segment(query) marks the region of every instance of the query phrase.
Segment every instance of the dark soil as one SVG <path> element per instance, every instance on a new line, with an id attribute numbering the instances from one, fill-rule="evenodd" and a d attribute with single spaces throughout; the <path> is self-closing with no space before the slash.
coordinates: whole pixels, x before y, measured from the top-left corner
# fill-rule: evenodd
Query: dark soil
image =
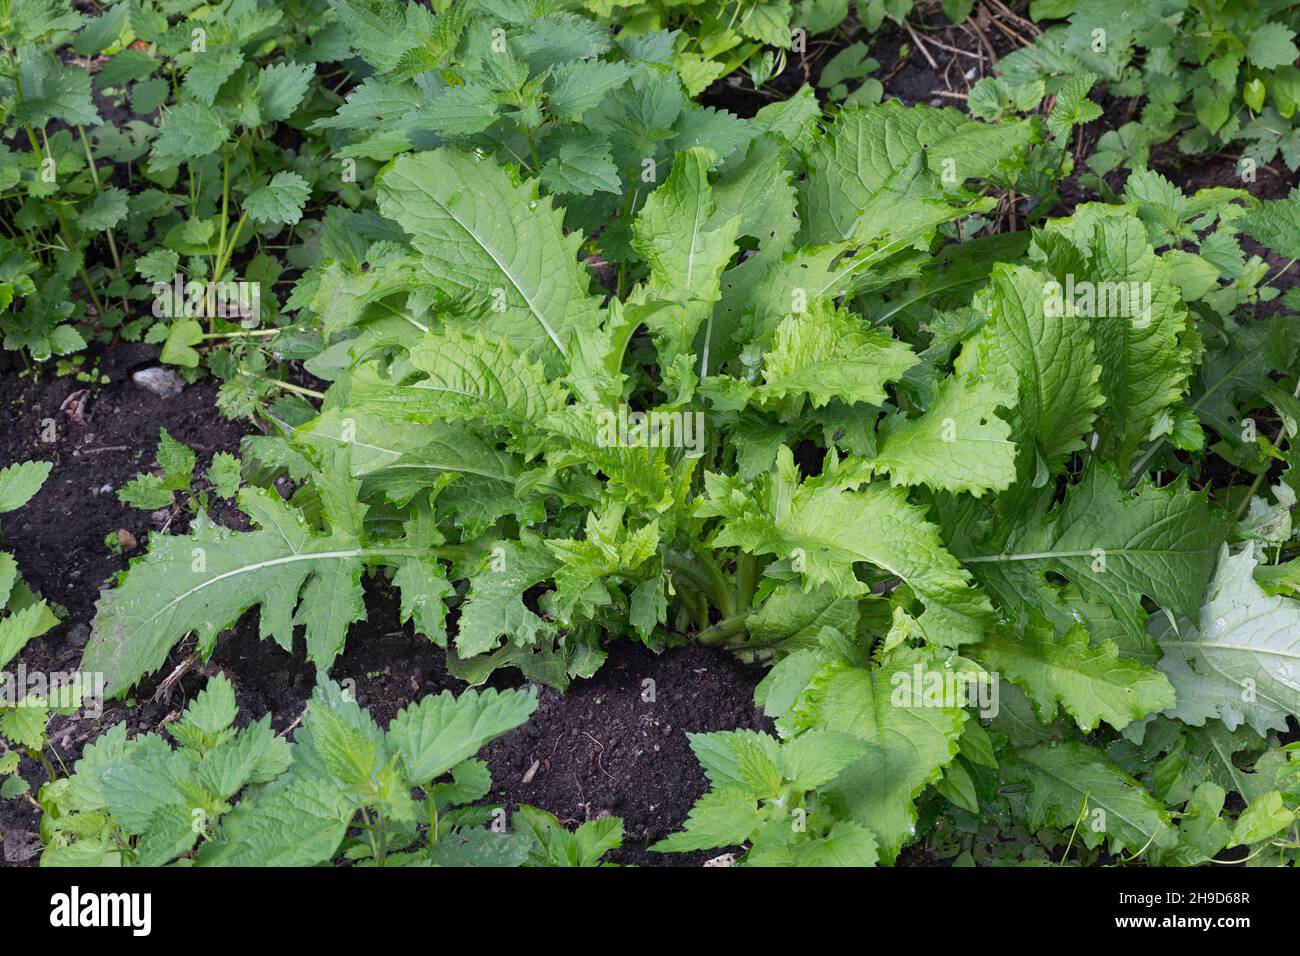
<path id="1" fill-rule="evenodd" d="M 119 503 L 115 490 L 140 471 L 151 469 L 159 426 L 197 450 L 201 471 L 216 451 L 236 451 L 245 426 L 224 420 L 215 409 L 212 382 L 189 385 L 178 397 L 164 400 L 132 382 L 131 372 L 156 364 L 156 348 L 125 345 L 98 355 L 100 370 L 111 383 L 90 389 L 70 378 L 20 378 L 13 370 L 0 372 L 0 413 L 9 424 L 0 434 L 0 467 L 30 458 L 52 461 L 55 467 L 40 494 L 5 522 L 2 547 L 13 552 L 29 584 L 64 609 L 62 624 L 34 642 L 9 667 L 52 672 L 75 670 L 86 642 L 98 594 L 164 524 L 170 534 L 186 530 L 189 516 L 179 511 L 150 515 Z M 626 845 L 609 858 L 622 863 L 696 865 L 713 854 L 659 855 L 645 847 L 678 828 L 707 785 L 685 734 L 763 725 L 752 691 L 762 672 L 721 651 L 691 646 L 656 655 L 642 646 L 619 642 L 595 678 L 574 683 L 565 694 L 541 687 L 539 710 L 528 724 L 492 744 L 483 753 L 494 775 L 493 802 L 540 805 L 571 825 L 611 813 L 625 819 Z M 123 720 L 133 733 L 155 731 L 179 713 L 212 673 L 224 672 L 235 686 L 243 722 L 271 713 L 273 726 L 283 733 L 299 719 L 316 679 L 300 647 L 293 656 L 256 636 L 256 616 L 252 613 L 220 641 L 211 661 L 201 666 L 189 660 L 193 642 L 187 642 L 125 701 L 107 701 L 102 718 L 54 717 L 50 725 L 53 757 L 69 770 L 88 742 Z M 331 671 L 335 680 L 353 679 L 358 700 L 385 726 L 402 707 L 426 694 L 465 686 L 446 674 L 440 650 L 399 623 L 397 604 L 380 579 L 367 585 L 368 620 L 352 627 L 346 651 Z M 39 850 L 37 809 L 27 800 L 0 800 L 0 865 L 32 864 Z M 116 554 L 103 540 L 121 528 L 140 543 L 128 554 Z M 21 770 L 35 792 L 44 779 L 39 764 L 25 759 Z M 228 506 L 213 513 L 218 520 L 237 525 L 240 517 Z M 163 692 L 158 687 L 174 669 L 189 665 Z M 511 674 L 496 676 L 494 686 L 512 686 Z"/>

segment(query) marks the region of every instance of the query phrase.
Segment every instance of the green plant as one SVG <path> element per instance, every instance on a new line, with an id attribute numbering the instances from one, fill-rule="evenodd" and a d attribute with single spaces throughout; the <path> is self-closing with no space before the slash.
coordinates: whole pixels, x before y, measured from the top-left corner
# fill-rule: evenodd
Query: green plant
<path id="1" fill-rule="evenodd" d="M 1193 727 L 1160 717 L 1137 744 L 1123 738 L 1103 748 L 1074 738 L 1063 719 L 1042 720 L 1056 711 L 1055 692 L 1074 718 L 1084 700 L 1136 700 L 1155 689 L 1149 680 L 1128 684 L 1136 667 L 1088 650 L 1080 627 L 1073 652 L 1049 651 L 1043 658 L 1011 637 L 1004 645 L 1025 660 L 1038 657 L 1033 679 L 1011 672 L 1032 696 L 1006 686 L 987 729 L 972 711 L 946 705 L 942 689 L 929 704 L 897 699 L 917 671 L 980 679 L 990 676 L 969 660 L 896 644 L 868 660 L 864 648 L 827 629 L 821 648 L 796 651 L 775 666 L 755 694 L 781 733 L 728 732 L 694 735 L 690 741 L 712 785 L 692 810 L 683 829 L 652 848 L 672 852 L 743 846 L 740 866 L 831 866 L 891 864 L 903 843 L 916 839 L 928 853 L 964 864 L 1047 864 L 1076 850 L 1081 862 L 1142 859 L 1155 865 L 1198 865 L 1229 849 L 1247 846 L 1250 857 L 1293 865 L 1300 848 L 1295 829 L 1300 808 L 1300 766 L 1296 745 L 1271 746 L 1241 727 L 1235 733 L 1216 721 Z M 1248 802 L 1244 809 L 1225 813 L 1225 795 L 1233 790 Z M 1247 749 L 1254 767 L 1236 767 L 1233 755 Z M 919 811 L 912 804 L 925 791 Z"/>
<path id="2" fill-rule="evenodd" d="M 183 506 L 192 513 L 207 509 L 209 501 L 206 489 L 195 493 L 192 489 L 196 459 L 194 451 L 168 434 L 165 428 L 160 428 L 160 438 L 155 455 L 161 473 L 149 472 L 138 474 L 117 491 L 119 500 L 134 508 L 151 511 L 167 508 L 174 504 L 176 492 L 189 493 Z M 241 463 L 237 457 L 227 452 L 216 452 L 205 476 L 212 491 L 218 498 L 233 498 L 239 490 Z"/>
<path id="3" fill-rule="evenodd" d="M 337 683 L 320 682 L 290 743 L 271 730 L 269 715 L 239 730 L 233 726 L 238 710 L 232 684 L 218 674 L 166 730 L 177 746 L 152 733 L 128 739 L 120 722 L 88 748 L 70 776 L 41 789 L 43 866 L 157 866 L 175 863 L 198 866 L 310 866 L 338 860 L 369 866 L 595 865 L 604 852 L 620 845 L 621 825 L 616 819 L 586 825 L 570 836 L 548 814 L 525 806 L 510 830 L 502 809 L 476 805 L 491 789 L 487 765 L 473 757 L 484 744 L 525 722 L 536 707 L 535 693 L 516 691 L 430 695 L 400 711 L 386 732 Z"/>
<path id="4" fill-rule="evenodd" d="M 199 360 L 194 344 L 232 341 L 266 365 L 254 344 L 269 331 L 246 326 L 279 318 L 273 287 L 286 266 L 270 242 L 299 224 L 312 188 L 342 184 L 319 161 L 319 144 L 288 150 L 273 142 L 277 125 L 327 99 L 314 86 L 317 55 L 329 56 L 329 44 L 312 45 L 330 27 L 323 0 L 273 4 L 247 0 L 226 0 L 218 5 L 117 2 L 92 19 L 70 9 L 65 0 L 8 0 L 0 10 L 0 135 L 20 141 L 24 149 L 0 148 L 0 198 L 12 227 L 0 243 L 0 326 L 6 347 L 38 360 L 78 351 L 91 339 L 165 341 L 164 359 L 194 369 Z M 112 109 L 127 109 L 137 117 L 120 124 L 103 123 L 91 87 Z M 68 45 L 78 57 L 99 59 L 96 74 L 60 54 Z M 242 279 L 231 266 L 240 250 Z"/>
<path id="5" fill-rule="evenodd" d="M 248 606 L 262 604 L 262 631 L 289 649 L 294 623 L 305 625 L 308 656 L 324 670 L 342 648 L 348 625 L 364 612 L 360 578 L 366 567 L 386 567 L 402 597 L 402 616 L 430 639 L 445 645 L 447 607 L 461 606 L 449 667 L 476 684 L 507 664 L 558 687 L 600 665 L 602 636 L 628 635 L 658 646 L 693 634 L 705 642 L 743 645 L 756 629 L 767 646 L 789 637 L 782 615 L 840 601 L 854 614 L 853 586 L 804 594 L 788 553 L 769 558 L 715 526 L 731 483 L 760 479 L 805 438 L 850 451 L 870 447 L 872 432 L 853 421 L 888 402 L 885 386 L 910 372 L 919 395 L 942 394 L 929 418 L 909 419 L 909 396 L 883 421 L 881 455 L 873 467 L 908 485 L 928 480 L 953 490 L 1005 487 L 1015 451 L 992 412 L 1009 397 L 1002 386 L 953 376 L 836 305 L 926 271 L 938 227 L 993 205 L 963 188 L 964 179 L 998 178 L 1033 135 L 1028 123 L 978 124 L 955 112 L 889 105 L 845 114 L 824 134 L 806 121 L 760 137 L 743 164 L 710 180 L 711 152 L 686 149 L 638 214 L 630 233 L 645 279 L 624 297 L 601 304 L 575 256 L 580 237 L 563 235 L 557 210 L 509 170 L 450 147 L 398 158 L 379 180 L 379 207 L 412 234 L 413 249 L 375 242 L 373 267 L 319 298 L 336 380 L 322 414 L 281 435 L 249 440 L 244 456 L 283 468 L 301 484 L 291 503 L 262 488 L 245 488 L 238 501 L 260 530 L 234 534 L 200 518 L 189 537 L 154 536 L 149 552 L 102 601 L 85 660 L 117 694 L 160 663 L 186 632 L 197 629 L 203 653 Z M 975 632 L 979 601 L 950 557 L 934 570 L 912 561 L 919 595 L 943 617 L 945 603 Z M 874 487 L 873 507 L 906 523 L 909 538 L 885 545 L 875 562 L 893 567 L 910 546 L 935 551 L 937 534 L 901 488 Z M 984 476 L 958 477 L 962 446 L 948 448 L 937 431 L 957 408 L 973 444 L 998 448 Z M 918 427 L 953 464 L 951 474 L 919 480 L 910 433 Z M 626 424 L 633 408 L 674 425 L 661 442 Z M 403 282 L 381 310 L 368 294 L 380 269 Z M 806 177 L 798 191 L 786 169 L 795 141 L 807 141 Z M 889 151 L 845 163 L 844 143 L 885 142 Z M 538 605 L 527 594 L 545 584 Z M 469 582 L 462 601 L 454 582 Z M 943 171 L 961 170 L 946 186 Z"/>
<path id="6" fill-rule="evenodd" d="M 1236 843 L 1281 861 L 1295 850 L 1272 737 L 1300 705 L 1283 667 L 1299 621 L 1291 566 L 1296 355 L 1293 313 L 1231 321 L 1271 296 L 1266 267 L 1241 253 L 1241 232 L 1288 255 L 1296 244 L 1296 197 L 1262 204 L 1238 189 L 1185 194 L 1154 173 L 1132 176 L 1122 205 L 1088 204 L 1027 234 L 942 242 L 992 206 L 963 184 L 1013 176 L 1036 130 L 1031 122 L 980 124 L 950 112 L 886 105 L 842 113 L 825 129 L 768 134 L 735 171 L 710 172 L 710 153 L 687 149 L 632 223 L 632 248 L 646 260 L 645 278 L 623 297 L 596 301 L 549 204 L 509 171 L 449 148 L 397 159 L 379 180 L 379 206 L 411 235 L 413 250 L 383 249 L 389 265 L 429 282 L 427 311 L 401 318 L 354 303 L 326 333 L 339 358 L 319 417 L 249 443 L 248 455 L 306 480 L 291 504 L 253 488 L 240 501 L 262 530 L 237 535 L 204 523 L 191 537 L 161 537 L 102 603 L 84 666 L 105 667 L 118 694 L 194 628 L 206 653 L 222 627 L 258 601 L 264 629 L 287 645 L 292 623 L 303 623 L 312 660 L 327 668 L 362 605 L 359 579 L 366 565 L 387 567 L 415 630 L 451 647 L 448 668 L 476 684 L 503 665 L 558 686 L 599 666 L 602 640 L 623 635 L 658 646 L 690 638 L 777 663 L 782 744 L 738 734 L 726 744 L 747 757 L 700 753 L 719 791 L 667 850 L 750 843 L 757 862 L 893 859 L 923 831 L 946 851 L 983 858 L 1011 832 L 1023 854 L 1202 862 Z M 984 731 L 961 696 L 893 700 L 897 676 L 960 675 L 969 683 L 1000 681 L 1002 709 Z M 763 175 L 763 163 L 803 169 L 800 185 L 737 207 L 729 185 Z M 1219 734 L 1266 772 L 1250 781 L 1201 758 Z M 1219 789 L 1248 801 L 1243 818 L 1222 817 Z M 1276 435 L 1254 427 L 1261 412 L 1281 418 Z M 1199 491 L 1205 472 L 1227 467 L 1231 476 Z M 788 828 L 793 806 L 807 813 L 802 831 Z"/>
<path id="7" fill-rule="evenodd" d="M 1295 117 L 1300 98 L 1300 53 L 1294 41 L 1300 25 L 1300 8 L 1290 0 L 1263 2 L 1192 3 L 1166 2 L 1131 5 L 1109 2 L 1053 0 L 1030 5 L 1034 19 L 1053 21 L 1030 47 L 1009 54 L 998 63 L 999 73 L 1013 84 L 1042 80 L 1051 94 L 1086 71 L 1100 76 L 1113 97 L 1146 97 L 1139 119 L 1103 134 L 1088 164 L 1098 177 L 1122 165 L 1140 169 L 1147 164 L 1151 147 L 1175 137 L 1183 154 L 1205 154 L 1240 142 L 1242 154 L 1254 167 L 1280 159 L 1293 171 L 1300 167 L 1300 133 Z"/>
<path id="8" fill-rule="evenodd" d="M 31 692 L 3 671 L 31 640 L 47 632 L 59 622 L 50 605 L 33 591 L 20 576 L 15 559 L 10 553 L 0 551 L 0 610 L 5 612 L 0 618 L 0 741 L 6 745 L 0 757 L 0 797 L 11 798 L 27 792 L 27 782 L 18 774 L 20 754 L 25 753 L 42 764 L 51 779 L 55 776 L 54 768 L 44 754 L 46 731 L 52 701 L 44 694 Z M 0 513 L 12 511 L 27 503 L 39 490 L 52 468 L 49 462 L 29 461 L 0 469 Z"/>

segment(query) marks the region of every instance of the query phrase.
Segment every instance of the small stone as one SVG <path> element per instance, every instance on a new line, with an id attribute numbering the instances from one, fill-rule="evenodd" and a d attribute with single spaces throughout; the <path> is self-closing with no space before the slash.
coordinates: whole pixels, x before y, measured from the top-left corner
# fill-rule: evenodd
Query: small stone
<path id="1" fill-rule="evenodd" d="M 133 550 L 137 547 L 138 542 L 135 536 L 127 529 L 117 529 L 116 536 L 118 541 L 124 550 L 128 551 Z"/>
<path id="2" fill-rule="evenodd" d="M 132 377 L 133 381 L 140 386 L 163 398 L 171 398 L 179 395 L 185 386 L 185 382 L 173 371 L 160 367 L 152 367 L 135 372 Z"/>
<path id="3" fill-rule="evenodd" d="M 83 623 L 75 626 L 68 632 L 67 639 L 73 646 L 80 647 L 84 647 L 88 641 L 91 632 L 88 625 Z"/>
<path id="4" fill-rule="evenodd" d="M 3 841 L 3 858 L 6 863 L 22 863 L 31 860 L 41 852 L 42 845 L 38 832 L 9 830 L 2 833 L 0 837 Z"/>

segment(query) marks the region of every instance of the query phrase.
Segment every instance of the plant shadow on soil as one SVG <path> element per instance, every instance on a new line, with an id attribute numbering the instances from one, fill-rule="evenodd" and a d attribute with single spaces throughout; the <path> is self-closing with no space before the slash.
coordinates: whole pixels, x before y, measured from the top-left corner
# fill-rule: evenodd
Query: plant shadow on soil
<path id="1" fill-rule="evenodd" d="M 157 349 L 125 345 L 98 355 L 100 370 L 112 380 L 79 399 L 80 384 L 68 378 L 21 378 L 14 372 L 0 373 L 0 413 L 9 424 L 0 435 L 0 466 L 28 459 L 52 460 L 54 468 L 42 492 L 5 522 L 1 547 L 14 553 L 29 584 L 66 610 L 59 626 L 30 645 L 10 666 L 54 673 L 77 668 L 99 594 L 167 519 L 121 505 L 115 491 L 138 472 L 151 468 L 159 426 L 197 450 L 200 473 L 218 450 L 236 452 L 245 427 L 220 417 L 210 380 L 190 385 L 176 398 L 162 399 L 132 382 L 131 372 L 156 364 Z M 625 819 L 625 845 L 607 859 L 637 865 L 697 865 L 717 853 L 663 855 L 645 847 L 677 829 L 708 784 L 688 744 L 687 733 L 767 726 L 752 697 L 762 671 L 721 650 L 690 646 L 655 654 L 640 645 L 620 640 L 609 645 L 609 658 L 593 679 L 575 681 L 565 693 L 540 687 L 539 708 L 529 723 L 492 743 L 482 753 L 493 774 L 492 802 L 541 806 L 571 826 L 607 814 Z M 52 750 L 69 771 L 88 742 L 123 720 L 132 734 L 156 731 L 176 717 L 212 674 L 223 671 L 234 683 L 243 722 L 271 713 L 273 726 L 282 733 L 300 717 L 316 679 L 299 643 L 292 655 L 256 635 L 256 613 L 250 613 L 220 641 L 210 662 L 192 667 L 160 694 L 160 684 L 193 650 L 192 639 L 175 649 L 160 672 L 145 679 L 125 701 L 108 701 L 101 719 L 54 716 L 51 725 Z M 381 578 L 367 581 L 368 620 L 352 626 L 345 651 L 331 671 L 335 680 L 354 680 L 357 699 L 384 726 L 405 705 L 429 693 L 465 688 L 443 668 L 443 651 L 398 622 L 398 607 Z M 39 851 L 37 810 L 29 800 L 0 800 L 0 865 L 32 865 Z M 114 554 L 103 539 L 122 528 L 140 543 L 126 554 Z M 231 505 L 213 509 L 214 519 L 236 527 L 247 527 Z M 24 757 L 22 771 L 34 790 L 44 781 L 40 766 Z M 522 686 L 517 670 L 493 675 L 492 687 Z M 172 514 L 168 533 L 185 531 L 186 514 Z M 53 420 L 57 440 L 42 441 Z"/>

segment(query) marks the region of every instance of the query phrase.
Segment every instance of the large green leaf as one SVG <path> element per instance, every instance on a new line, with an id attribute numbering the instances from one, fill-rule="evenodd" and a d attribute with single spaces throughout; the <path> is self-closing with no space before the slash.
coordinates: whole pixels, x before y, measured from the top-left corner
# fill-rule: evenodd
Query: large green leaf
<path id="1" fill-rule="evenodd" d="M 995 264 L 989 284 L 976 300 L 976 307 L 989 316 L 985 326 L 965 344 L 956 362 L 957 371 L 998 382 L 1016 382 L 1015 401 L 1008 401 L 1013 438 L 1020 447 L 1022 475 L 1034 475 L 1040 460 L 1045 471 L 1058 472 L 1070 454 L 1083 448 L 1085 437 L 1103 400 L 1098 383 L 1101 371 L 1094 358 L 1094 347 L 1086 325 L 1075 318 L 1047 313 L 1044 307 L 1046 277 L 1026 267 Z"/>
<path id="2" fill-rule="evenodd" d="M 552 208 L 550 199 L 537 196 L 535 184 L 515 183 L 507 171 L 489 160 L 461 150 L 446 147 L 400 158 L 380 176 L 378 187 L 379 211 L 401 225 L 422 257 L 422 266 L 432 283 L 471 316 L 465 327 L 505 337 L 517 348 L 555 368 L 566 355 L 570 332 L 595 328 L 599 301 L 588 293 L 589 279 L 577 258 L 582 236 L 565 236 L 560 213 Z"/>
<path id="3" fill-rule="evenodd" d="M 1139 784 L 1123 772 L 1099 750 L 1074 740 L 1055 745 L 1039 745 L 1016 751 L 1004 770 L 1007 781 L 1028 785 L 1027 820 L 1032 828 L 1050 827 L 1066 833 L 1073 832 L 1083 845 L 1094 848 L 1105 841 L 1112 853 L 1148 854 L 1154 856 L 1176 844 L 1177 837 L 1167 810 Z"/>
<path id="4" fill-rule="evenodd" d="M 1225 544 L 1220 553 L 1218 567 L 1199 612 L 1193 616 L 1153 617 L 1149 626 L 1164 652 L 1158 668 L 1167 674 L 1177 693 L 1177 702 L 1167 713 L 1197 727 L 1211 718 L 1220 718 L 1230 731 L 1244 722 L 1262 734 L 1271 729 L 1285 730 L 1288 716 L 1300 713 L 1300 602 L 1266 593 L 1254 580 L 1257 545 L 1248 544 L 1242 552 L 1233 556 Z"/>
<path id="5" fill-rule="evenodd" d="M 1007 627 L 992 628 L 981 642 L 969 648 L 969 653 L 1018 684 L 1033 702 L 1039 717 L 1048 722 L 1056 716 L 1058 704 L 1070 714 L 1084 732 L 1093 731 L 1102 719 L 1118 730 L 1132 721 L 1172 706 L 1175 692 L 1164 675 L 1135 662 L 1119 658 L 1116 646 L 1107 640 L 1090 646 L 1086 630 L 1079 624 L 1057 638 L 1049 622 L 1035 617 L 1019 635 Z"/>
<path id="6" fill-rule="evenodd" d="M 253 606 L 261 605 L 260 635 L 273 637 L 286 651 L 292 647 L 294 624 L 305 625 L 308 656 L 324 671 L 342 648 L 349 624 L 365 616 L 360 579 L 365 560 L 401 549 L 367 549 L 358 542 L 360 510 L 332 509 L 330 531 L 316 534 L 300 515 L 272 492 L 244 488 L 239 505 L 261 527 L 251 532 L 236 532 L 216 525 L 200 514 L 188 536 L 154 535 L 148 554 L 134 563 L 121 586 L 102 595 L 81 665 L 85 670 L 104 672 L 106 694 L 120 697 L 141 677 L 161 667 L 172 647 L 192 631 L 197 634 L 200 648 L 209 654 L 218 635 Z M 336 475 L 322 483 L 349 481 Z M 342 495 L 355 495 L 355 489 L 345 488 Z"/>
<path id="7" fill-rule="evenodd" d="M 892 655 L 884 665 L 866 670 L 833 665 L 815 678 L 803 707 L 802 724 L 856 737 L 862 746 L 858 758 L 821 790 L 845 815 L 870 828 L 880 842 L 881 862 L 892 863 L 902 845 L 914 836 L 917 817 L 914 801 L 926 786 L 937 782 L 956 754 L 966 714 L 959 702 L 956 706 L 932 706 L 910 697 L 900 704 L 893 700 L 901 685 L 918 673 L 953 674 L 939 654 L 929 651 L 903 650 Z"/>

